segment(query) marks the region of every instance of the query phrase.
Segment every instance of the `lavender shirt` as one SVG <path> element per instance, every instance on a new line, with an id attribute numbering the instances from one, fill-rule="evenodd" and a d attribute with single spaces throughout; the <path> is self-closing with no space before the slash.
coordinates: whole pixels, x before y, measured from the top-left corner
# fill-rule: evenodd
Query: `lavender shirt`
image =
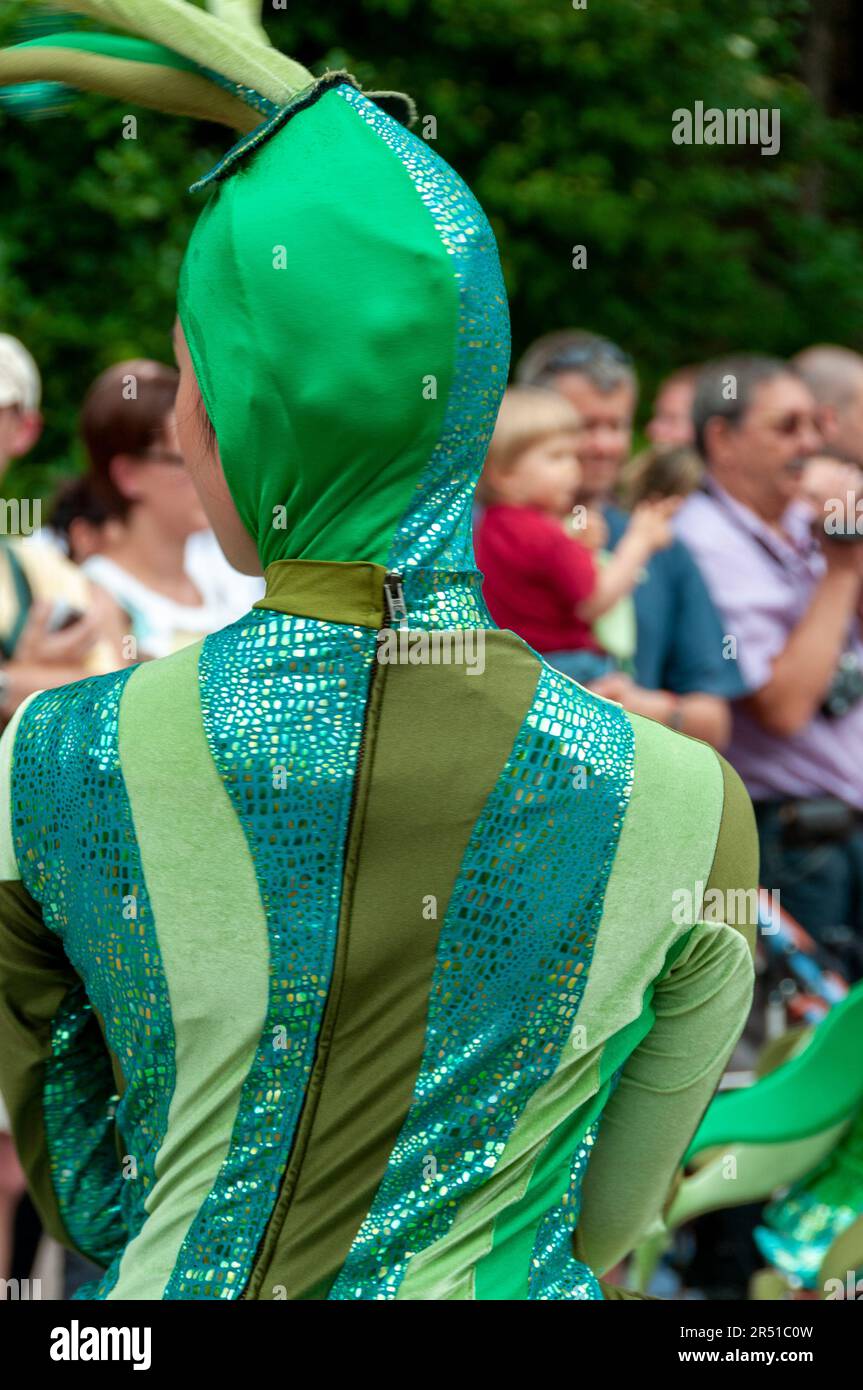
<path id="1" fill-rule="evenodd" d="M 735 638 L 739 673 L 748 692 L 756 692 L 770 680 L 772 664 L 806 612 L 826 563 L 810 533 L 810 517 L 803 507 L 793 503 L 782 521 L 790 540 L 779 537 L 752 510 L 732 498 L 711 480 L 706 491 L 689 496 L 674 521 L 679 535 L 694 556 L 720 613 L 727 637 Z M 726 755 L 744 780 L 753 800 L 833 795 L 863 811 L 863 700 L 844 716 L 833 720 L 818 713 L 799 733 L 787 738 L 768 733 L 739 702 L 734 704 L 732 741 Z M 863 662 L 863 633 L 856 619 L 849 632 L 851 645 Z"/>

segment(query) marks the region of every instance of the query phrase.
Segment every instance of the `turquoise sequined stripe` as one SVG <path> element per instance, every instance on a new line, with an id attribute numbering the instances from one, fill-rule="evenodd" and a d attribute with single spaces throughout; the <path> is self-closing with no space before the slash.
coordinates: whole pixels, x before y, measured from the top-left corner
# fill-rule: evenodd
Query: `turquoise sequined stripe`
<path id="1" fill-rule="evenodd" d="M 23 883 L 41 907 L 46 926 L 58 934 L 93 1006 L 102 1017 L 108 1042 L 121 1066 L 127 1086 L 115 1114 L 126 1156 L 122 1172 L 115 1145 L 113 1074 L 90 1007 L 82 994 L 68 996 L 53 1027 L 53 1056 L 47 1068 L 44 1109 L 53 1175 L 65 1224 L 86 1241 L 86 1231 L 109 1231 L 116 1244 L 112 1252 L 104 1241 L 97 1258 L 114 1258 L 100 1282 L 83 1287 L 75 1297 L 104 1298 L 115 1283 L 122 1240 L 133 1239 L 146 1218 L 144 1202 L 155 1180 L 155 1162 L 165 1131 L 175 1078 L 173 1025 L 163 969 L 118 752 L 118 713 L 130 669 L 41 693 L 27 708 L 18 729 L 12 775 L 13 835 Z"/>
<path id="2" fill-rule="evenodd" d="M 482 593 L 482 577 L 477 570 L 460 573 L 429 569 L 410 569 L 404 573 L 404 591 L 406 609 L 405 626 L 410 630 L 426 631 L 468 629 L 494 629 L 494 624 L 485 605 Z"/>
<path id="3" fill-rule="evenodd" d="M 440 439 L 417 484 L 415 495 L 394 536 L 388 566 L 398 570 L 419 566 L 464 571 L 475 568 L 472 539 L 474 493 L 506 383 L 510 349 L 508 306 L 495 238 L 484 212 L 464 182 L 430 147 L 351 86 L 344 85 L 337 90 L 398 157 L 432 219 L 441 242 L 451 260 L 459 296 L 458 325 L 453 349 L 455 368 Z"/>
<path id="4" fill-rule="evenodd" d="M 588 1266 L 573 1257 L 572 1240 L 579 1215 L 582 1183 L 600 1122 L 596 1120 L 588 1129 L 572 1157 L 568 1186 L 559 1206 L 547 1213 L 538 1227 L 528 1275 L 528 1299 L 532 1301 L 569 1301 L 602 1299 L 603 1295 L 598 1280 Z"/>
<path id="5" fill-rule="evenodd" d="M 606 888 L 632 786 L 634 751 L 633 730 L 625 713 L 544 667 L 532 706 L 471 836 L 442 926 L 430 997 L 425 1047 L 412 1103 L 373 1203 L 329 1297 L 333 1299 L 395 1299 L 411 1258 L 447 1233 L 464 1199 L 489 1179 L 530 1097 L 556 1071 L 584 992 Z"/>
<path id="6" fill-rule="evenodd" d="M 834 1240 L 863 1214 L 863 1107 L 857 1112 L 850 1126 L 831 1153 L 811 1172 L 794 1184 L 786 1194 L 765 1206 L 762 1224 L 754 1230 L 755 1243 L 768 1261 L 784 1273 L 799 1279 L 805 1288 L 815 1288 L 822 1262 Z"/>
<path id="7" fill-rule="evenodd" d="M 165 1295 L 169 1299 L 237 1298 L 244 1290 L 282 1182 L 304 1098 L 330 982 L 340 909 L 344 851 L 376 636 L 374 630 L 317 621 L 256 609 L 236 624 L 204 640 L 199 665 L 202 716 L 209 747 L 246 837 L 266 915 L 270 946 L 269 996 L 266 1023 L 242 1092 L 229 1150 L 215 1182 L 188 1231 Z"/>
<path id="8" fill-rule="evenodd" d="M 127 1239 L 114 1137 L 115 1083 L 99 1026 L 82 986 L 70 992 L 51 1024 L 52 1052 L 46 1065 L 43 1098 L 44 1129 L 50 1161 L 52 1183 L 68 1235 L 76 1246 L 98 1264 L 108 1267 Z"/>

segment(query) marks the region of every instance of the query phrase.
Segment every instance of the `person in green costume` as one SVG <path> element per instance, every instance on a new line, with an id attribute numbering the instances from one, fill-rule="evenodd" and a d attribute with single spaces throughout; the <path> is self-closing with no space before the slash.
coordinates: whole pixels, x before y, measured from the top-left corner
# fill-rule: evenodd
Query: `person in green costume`
<path id="1" fill-rule="evenodd" d="M 23 1164 L 47 1229 L 105 1271 L 77 1296 L 96 1299 L 567 1300 L 627 1297 L 602 1279 L 653 1223 L 742 1029 L 752 999 L 754 926 L 701 911 L 702 895 L 735 903 L 757 883 L 756 833 L 741 782 L 712 748 L 626 712 L 549 668 L 515 634 L 495 629 L 484 606 L 470 538 L 472 497 L 507 376 L 508 309 L 493 233 L 469 189 L 405 124 L 410 104 L 392 94 L 365 95 L 347 73 L 312 76 L 268 47 L 249 5 L 213 5 L 211 15 L 174 0 L 76 0 L 75 7 L 134 34 L 62 36 L 0 54 L 0 82 L 61 80 L 232 123 L 245 134 L 202 184 L 210 192 L 185 254 L 178 295 L 179 428 L 186 462 L 228 558 L 266 575 L 266 596 L 239 622 L 170 657 L 33 697 L 0 744 L 0 1080 Z"/>

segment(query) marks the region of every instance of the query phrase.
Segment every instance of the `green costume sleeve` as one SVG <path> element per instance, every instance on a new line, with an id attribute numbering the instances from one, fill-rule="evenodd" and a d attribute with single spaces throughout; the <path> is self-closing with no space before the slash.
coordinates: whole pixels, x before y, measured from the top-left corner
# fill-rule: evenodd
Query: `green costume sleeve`
<path id="1" fill-rule="evenodd" d="M 63 1244 L 77 1250 L 99 1264 L 107 1264 L 127 1238 L 119 1211 L 122 1179 L 115 1143 L 112 1102 L 116 1088 L 113 1068 L 95 1012 L 87 1002 L 80 979 L 67 958 L 59 938 L 44 925 L 40 908 L 20 881 L 13 847 L 9 793 L 9 767 L 22 706 L 0 740 L 0 997 L 0 1087 L 19 1157 L 45 1230 Z M 67 1118 L 74 1112 L 86 1138 L 74 1154 L 64 1138 Z"/>
<path id="2" fill-rule="evenodd" d="M 752 996 L 754 927 L 710 921 L 698 923 L 687 936 L 683 948 L 656 984 L 653 1000 L 655 1024 L 626 1062 L 618 1085 L 603 1114 L 596 1146 L 585 1176 L 582 1208 L 575 1239 L 575 1256 L 604 1273 L 629 1252 L 661 1212 L 673 1176 L 715 1090 L 744 1026 Z M 756 890 L 758 864 L 756 831 L 749 799 L 736 773 L 722 760 L 724 784 L 723 812 L 708 889 L 722 891 L 726 902 L 742 901 L 733 895 Z"/>

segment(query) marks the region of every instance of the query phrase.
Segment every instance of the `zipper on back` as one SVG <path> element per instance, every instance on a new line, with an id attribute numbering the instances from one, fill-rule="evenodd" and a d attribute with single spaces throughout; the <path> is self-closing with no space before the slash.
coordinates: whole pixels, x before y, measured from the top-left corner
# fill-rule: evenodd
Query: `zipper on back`
<path id="1" fill-rule="evenodd" d="M 362 833 L 363 817 L 358 814 L 359 789 L 366 790 L 364 774 L 370 728 L 379 713 L 381 678 L 381 667 L 376 651 L 367 689 L 365 712 L 356 759 L 344 854 L 341 901 L 329 995 L 320 1026 L 315 1056 L 306 1085 L 306 1100 L 301 1110 L 292 1147 L 286 1159 L 281 1188 L 256 1251 L 249 1277 L 239 1299 L 245 1301 L 256 1268 L 262 1257 L 279 1203 L 288 1198 L 272 1241 L 271 1263 L 278 1246 L 278 1239 L 290 1213 L 291 1200 L 299 1179 L 302 1164 L 291 1174 L 292 1160 L 300 1153 L 301 1161 L 313 1125 L 322 1086 L 313 1087 L 322 1045 L 328 1039 L 338 1014 L 347 942 L 348 925 L 353 893 L 345 894 L 345 871 L 351 862 Z M 381 630 L 406 626 L 408 617 L 402 575 L 392 570 L 383 579 L 385 615 Z M 314 1093 L 314 1101 L 308 1105 L 310 1091 Z M 259 1278 L 257 1288 L 263 1284 L 264 1272 Z M 324 1063 L 322 1078 L 327 1070 Z"/>

